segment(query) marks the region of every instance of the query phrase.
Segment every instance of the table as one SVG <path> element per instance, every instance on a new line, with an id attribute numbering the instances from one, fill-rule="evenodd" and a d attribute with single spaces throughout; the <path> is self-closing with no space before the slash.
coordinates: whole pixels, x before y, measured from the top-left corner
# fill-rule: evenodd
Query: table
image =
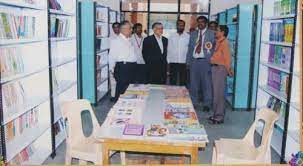
<path id="1" fill-rule="evenodd" d="M 163 137 L 134 136 L 127 136 L 123 135 L 123 127 L 114 128 L 108 125 L 108 118 L 106 118 L 105 122 L 102 124 L 100 133 L 98 133 L 97 139 L 102 146 L 103 156 L 103 164 L 108 166 L 109 162 L 109 152 L 112 151 L 146 152 L 149 153 L 172 154 L 183 155 L 191 155 L 191 164 L 198 164 L 198 152 L 200 147 L 203 151 L 204 150 L 208 142 L 207 136 L 204 141 L 194 142 L 175 140 L 173 138 Z M 149 126 L 152 124 L 163 124 L 164 120 L 163 116 L 165 108 L 165 95 L 162 89 L 154 88 L 156 89 L 151 88 L 146 103 L 145 108 L 142 112 L 142 114 L 139 114 L 141 123 L 145 126 Z"/>

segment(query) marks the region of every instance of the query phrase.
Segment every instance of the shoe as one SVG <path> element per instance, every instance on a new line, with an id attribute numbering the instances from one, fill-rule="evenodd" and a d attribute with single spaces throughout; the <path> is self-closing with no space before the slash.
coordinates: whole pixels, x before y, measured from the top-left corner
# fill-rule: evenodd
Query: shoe
<path id="1" fill-rule="evenodd" d="M 213 115 L 212 117 L 211 115 L 208 119 L 208 120 L 213 121 L 214 119 Z"/>
<path id="2" fill-rule="evenodd" d="M 224 122 L 224 120 L 220 120 L 212 119 L 212 121 L 211 119 L 209 123 L 212 124 L 223 124 Z"/>
<path id="3" fill-rule="evenodd" d="M 209 112 L 210 110 L 210 108 L 206 106 L 203 107 L 203 112 Z"/>

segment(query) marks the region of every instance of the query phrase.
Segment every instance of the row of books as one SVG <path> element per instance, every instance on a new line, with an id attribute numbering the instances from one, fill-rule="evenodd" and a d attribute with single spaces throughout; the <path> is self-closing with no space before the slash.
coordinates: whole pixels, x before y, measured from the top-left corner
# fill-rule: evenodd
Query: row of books
<path id="1" fill-rule="evenodd" d="M 49 7 L 52 9 L 57 10 L 61 10 L 62 8 L 59 2 L 57 1 L 59 0 L 48 0 L 49 4 Z"/>
<path id="2" fill-rule="evenodd" d="M 8 142 L 12 141 L 15 138 L 22 135 L 24 131 L 28 129 L 37 127 L 38 122 L 39 112 L 38 108 L 33 108 L 33 109 L 24 114 L 20 116 L 16 119 L 7 123 L 5 126 L 6 140 Z"/>
<path id="3" fill-rule="evenodd" d="M 286 103 L 272 96 L 271 95 L 267 102 L 266 107 L 273 110 L 274 111 L 280 113 L 281 115 L 285 115 L 284 114 L 286 110 Z"/>
<path id="4" fill-rule="evenodd" d="M 289 94 L 288 93 L 289 80 L 289 76 L 288 74 L 275 69 L 268 68 L 268 76 L 267 85 L 272 88 L 278 91 L 283 93 L 285 95 Z"/>
<path id="5" fill-rule="evenodd" d="M 11 165 L 21 165 L 25 162 L 29 160 L 31 156 L 35 153 L 36 149 L 36 147 L 32 144 L 28 146 L 18 153 L 9 163 Z"/>
<path id="6" fill-rule="evenodd" d="M 69 19 L 65 18 L 61 18 L 54 16 L 52 16 L 51 19 L 51 32 L 50 36 L 53 37 L 68 37 L 69 35 L 70 28 L 70 24 L 71 24 Z"/>
<path id="7" fill-rule="evenodd" d="M 274 5 L 274 16 L 279 16 L 291 14 L 295 14 L 296 12 L 296 8 L 297 0 L 275 0 Z"/>
<path id="8" fill-rule="evenodd" d="M 0 39 L 18 39 L 31 38 L 35 37 L 36 18 L 34 17 L 20 15 L 5 13 L 1 12 L 0 15 Z"/>
<path id="9" fill-rule="evenodd" d="M 270 23 L 270 30 L 269 39 L 270 41 L 283 42 L 291 43 L 293 42 L 294 28 L 294 19 L 285 19 L 283 20 Z"/>
<path id="10" fill-rule="evenodd" d="M 278 65 L 283 68 L 288 69 L 290 68 L 291 54 L 292 51 L 290 47 L 286 47 L 275 45 L 269 45 L 269 51 L 268 62 L 272 64 Z"/>
<path id="11" fill-rule="evenodd" d="M 22 73 L 24 72 L 24 65 L 22 55 L 19 49 L 13 47 L 9 47 L 11 48 L 0 48 L 0 67 L 1 77 L 4 78 Z"/>
<path id="12" fill-rule="evenodd" d="M 103 30 L 102 25 L 98 24 L 97 24 L 96 27 L 96 35 L 98 36 L 102 36 L 102 28 Z"/>
<path id="13" fill-rule="evenodd" d="M 14 106 L 20 106 L 26 103 L 26 95 L 22 84 L 20 84 L 22 83 L 18 81 L 16 82 L 15 82 L 3 85 L 2 88 L 2 92 L 3 104 L 4 108 L 3 109 L 4 111 L 8 109 L 8 108 L 12 108 L 14 107 L 16 109 L 10 109 L 13 110 L 19 110 Z"/>

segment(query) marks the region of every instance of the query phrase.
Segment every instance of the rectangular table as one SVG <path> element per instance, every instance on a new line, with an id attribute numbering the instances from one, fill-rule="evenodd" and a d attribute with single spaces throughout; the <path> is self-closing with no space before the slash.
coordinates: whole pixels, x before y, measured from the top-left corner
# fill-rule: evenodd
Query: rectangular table
<path id="1" fill-rule="evenodd" d="M 97 137 L 98 141 L 102 144 L 103 154 L 103 164 L 108 166 L 109 162 L 109 151 L 142 152 L 153 153 L 168 154 L 191 155 L 191 164 L 198 164 L 198 154 L 199 148 L 204 149 L 208 142 L 207 135 L 204 141 L 188 141 L 176 140 L 172 138 L 166 137 L 160 137 L 138 136 L 127 136 L 123 135 L 124 127 L 110 127 L 108 118 L 106 118 L 105 122 L 102 124 L 101 129 Z M 151 88 L 146 102 L 145 109 L 142 110 L 141 114 L 138 114 L 138 118 L 145 127 L 149 126 L 152 124 L 164 124 L 164 117 L 163 117 L 165 109 L 165 94 L 163 89 Z"/>

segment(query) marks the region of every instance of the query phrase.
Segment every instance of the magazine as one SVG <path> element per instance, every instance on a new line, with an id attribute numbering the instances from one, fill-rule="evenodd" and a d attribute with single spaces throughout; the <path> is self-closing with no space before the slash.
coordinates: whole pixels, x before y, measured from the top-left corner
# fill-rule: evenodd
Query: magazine
<path id="1" fill-rule="evenodd" d="M 168 131 L 168 129 L 167 128 L 160 125 L 152 124 L 149 129 L 148 128 L 146 135 L 147 133 L 147 136 L 157 137 L 161 137 L 167 135 Z"/>
<path id="2" fill-rule="evenodd" d="M 127 124 L 124 129 L 123 134 L 124 135 L 130 135 L 141 136 L 143 135 L 144 125 L 136 124 Z"/>
<path id="3" fill-rule="evenodd" d="M 168 128 L 170 136 L 171 135 L 179 136 L 186 135 L 206 135 L 206 132 L 203 125 L 177 125 L 174 127 L 170 127 Z"/>

